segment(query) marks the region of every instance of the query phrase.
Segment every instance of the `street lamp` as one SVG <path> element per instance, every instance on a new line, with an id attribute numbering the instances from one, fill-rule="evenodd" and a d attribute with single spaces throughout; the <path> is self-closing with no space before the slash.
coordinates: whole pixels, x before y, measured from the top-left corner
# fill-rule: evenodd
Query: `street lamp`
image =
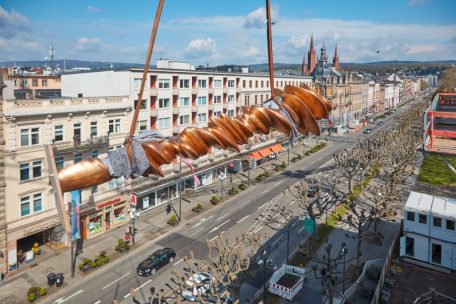
<path id="1" fill-rule="evenodd" d="M 268 245 L 266 249 L 262 251 L 261 258 L 257 261 L 260 262 L 261 262 L 263 266 L 263 304 L 266 304 L 266 272 L 268 265 L 272 264 L 272 261 L 269 261 L 268 257 L 278 246 L 278 244 L 274 245 L 275 246 Z"/>
<path id="2" fill-rule="evenodd" d="M 342 247 L 343 245 L 341 252 L 343 255 L 343 270 L 342 287 L 342 297 L 345 293 L 345 271 L 346 259 L 346 255 L 348 251 L 348 248 L 347 248 L 345 243 L 342 243 Z"/>

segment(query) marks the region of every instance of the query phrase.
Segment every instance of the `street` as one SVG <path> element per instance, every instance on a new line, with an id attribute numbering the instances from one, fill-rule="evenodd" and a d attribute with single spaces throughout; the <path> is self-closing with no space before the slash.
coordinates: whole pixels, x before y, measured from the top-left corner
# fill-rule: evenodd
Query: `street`
<path id="1" fill-rule="evenodd" d="M 267 233 L 274 236 L 267 241 L 281 248 L 286 247 L 286 235 L 282 230 L 278 233 L 256 221 L 261 212 L 266 209 L 268 204 L 277 203 L 285 206 L 290 203 L 289 199 L 281 193 L 288 187 L 304 177 L 312 176 L 334 167 L 333 154 L 351 146 L 360 138 L 368 135 L 359 132 L 342 137 L 328 137 L 328 146 L 319 152 L 290 165 L 285 171 L 262 182 L 258 183 L 231 199 L 187 222 L 185 221 L 170 232 L 163 235 L 89 275 L 82 281 L 54 294 L 49 295 L 44 303 L 91 303 L 98 304 L 102 303 L 111 304 L 113 299 L 117 299 L 120 303 L 134 303 L 130 295 L 130 291 L 133 287 L 136 292 L 136 303 L 149 303 L 152 286 L 157 291 L 163 287 L 166 297 L 172 293 L 166 283 L 170 283 L 172 275 L 170 271 L 174 267 L 179 273 L 185 264 L 182 258 L 192 250 L 197 258 L 206 260 L 208 251 L 206 241 L 214 238 L 220 234 L 231 240 L 245 232 L 250 230 L 255 233 Z M 136 266 L 149 254 L 162 247 L 171 247 L 176 251 L 177 255 L 172 264 L 167 265 L 158 271 L 155 275 L 148 277 L 141 277 L 136 274 Z M 373 129 L 373 133 L 391 128 L 394 124 L 394 117 L 412 105 L 412 102 L 398 109 L 396 114 L 383 118 L 383 125 L 368 125 Z M 303 231 L 303 222 L 299 221 L 294 227 L 291 236 L 291 248 L 296 247 L 305 235 Z M 286 250 L 274 250 L 270 257 L 276 264 L 281 264 L 285 260 Z"/>

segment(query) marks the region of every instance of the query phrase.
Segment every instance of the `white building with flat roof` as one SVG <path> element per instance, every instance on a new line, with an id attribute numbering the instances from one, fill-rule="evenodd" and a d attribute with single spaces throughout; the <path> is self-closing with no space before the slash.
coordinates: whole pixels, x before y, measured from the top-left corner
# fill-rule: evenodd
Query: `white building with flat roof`
<path id="1" fill-rule="evenodd" d="M 456 201 L 449 199 L 412 191 L 404 208 L 404 235 L 401 239 L 401 256 L 405 256 L 425 262 L 454 270 L 456 270 L 456 232 L 455 228 L 456 216 Z"/>

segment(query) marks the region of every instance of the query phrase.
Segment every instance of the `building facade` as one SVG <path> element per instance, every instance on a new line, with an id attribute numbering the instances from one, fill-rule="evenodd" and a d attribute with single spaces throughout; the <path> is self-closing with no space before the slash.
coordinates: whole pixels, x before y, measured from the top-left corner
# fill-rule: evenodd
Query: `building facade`
<path id="1" fill-rule="evenodd" d="M 455 228 L 456 218 L 456 201 L 431 195 L 412 191 L 404 208 L 404 235 L 401 239 L 401 243 L 400 250 L 401 256 L 405 256 L 434 265 L 456 270 L 456 232 Z"/>

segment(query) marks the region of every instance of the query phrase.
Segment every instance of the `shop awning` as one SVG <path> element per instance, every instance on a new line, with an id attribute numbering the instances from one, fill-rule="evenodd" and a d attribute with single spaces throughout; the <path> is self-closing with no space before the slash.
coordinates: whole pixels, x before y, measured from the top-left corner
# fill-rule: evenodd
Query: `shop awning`
<path id="1" fill-rule="evenodd" d="M 270 146 L 270 150 L 274 153 L 278 153 L 282 151 L 283 150 L 283 146 L 280 144 L 276 144 L 277 145 L 273 145 L 271 148 Z"/>
<path id="2" fill-rule="evenodd" d="M 273 153 L 270 149 L 271 148 L 266 148 L 264 149 L 263 149 L 257 152 L 263 157 L 261 158 L 264 158 L 268 156 Z"/>
<path id="3" fill-rule="evenodd" d="M 258 161 L 259 160 L 263 158 L 264 157 L 260 155 L 259 152 L 252 152 L 250 155 L 251 158 L 253 158 Z"/>

